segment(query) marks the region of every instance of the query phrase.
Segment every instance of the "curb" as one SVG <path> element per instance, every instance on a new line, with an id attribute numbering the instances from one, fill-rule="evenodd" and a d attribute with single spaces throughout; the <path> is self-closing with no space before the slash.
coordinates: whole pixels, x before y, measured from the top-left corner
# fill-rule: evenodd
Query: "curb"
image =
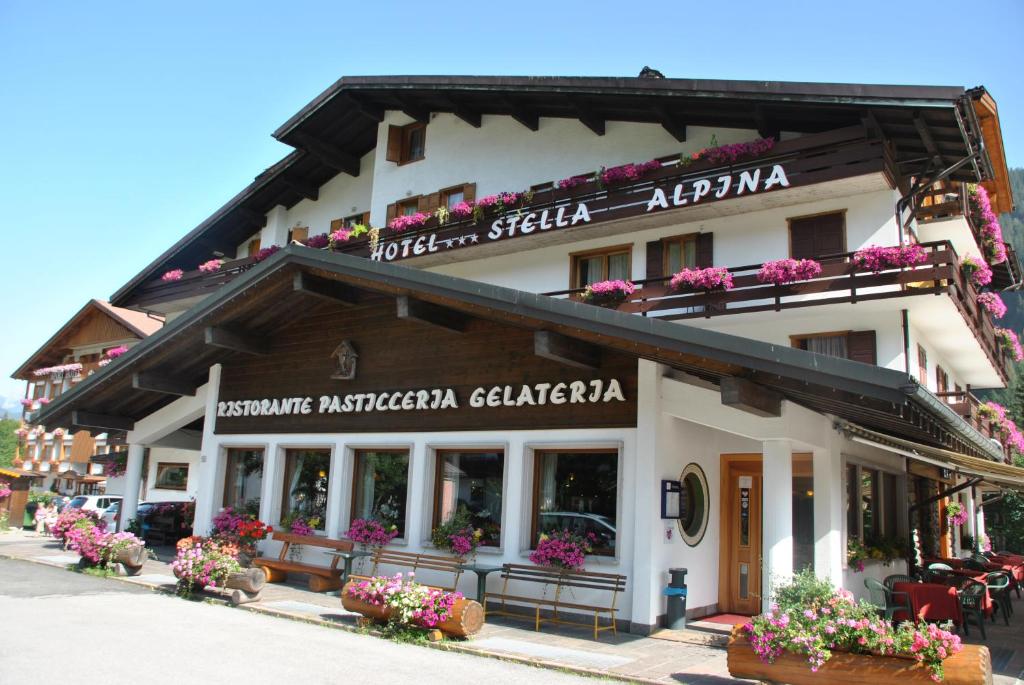
<path id="1" fill-rule="evenodd" d="M 643 685 L 665 685 L 665 681 L 620 674 L 542 659 L 492 652 L 474 647 L 469 643 L 442 642 L 410 645 L 413 646 L 459 653 L 583 676 Z M 304 623 L 321 626 L 354 634 L 368 635 L 386 640 L 379 631 L 361 629 L 357 627 L 273 608 L 247 604 L 234 607 L 227 600 L 203 591 L 198 601 Z M 171 597 L 178 598 L 176 594 L 162 585 L 132 580 L 127 577 L 113 576 L 106 578 L 94 576 L 100 580 L 115 580 Z M 0 552 L 0 559 L 9 559 L 58 568 L 63 568 L 57 565 Z"/>

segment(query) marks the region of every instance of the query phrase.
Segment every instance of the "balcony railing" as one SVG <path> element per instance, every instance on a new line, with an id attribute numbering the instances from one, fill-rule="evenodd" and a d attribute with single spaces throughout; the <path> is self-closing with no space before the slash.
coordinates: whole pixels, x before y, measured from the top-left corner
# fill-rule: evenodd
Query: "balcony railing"
<path id="1" fill-rule="evenodd" d="M 761 264 L 729 267 L 735 287 L 727 291 L 673 291 L 669 284 L 671 277 L 640 280 L 634 293 L 616 308 L 620 311 L 671 321 L 745 314 L 844 303 L 851 303 L 929 294 L 950 296 L 990 361 L 1003 380 L 1007 380 L 1004 354 L 996 340 L 995 329 L 990 316 L 977 300 L 978 291 L 963 275 L 958 265 L 958 256 L 948 241 L 921 244 L 927 251 L 926 261 L 918 266 L 876 272 L 856 266 L 851 260 L 853 252 L 822 256 L 822 273 L 814 279 L 783 285 L 760 282 L 757 277 Z M 544 293 L 552 297 L 580 298 L 586 289 L 581 288 Z"/>
<path id="2" fill-rule="evenodd" d="M 148 307 L 172 301 L 200 297 L 210 294 L 254 266 L 257 262 L 253 256 L 224 262 L 218 272 L 204 273 L 197 270 L 186 272 L 180 280 L 172 281 L 154 280 L 140 286 L 132 304 Z"/>
<path id="3" fill-rule="evenodd" d="M 939 398 L 948 403 L 951 409 L 987 438 L 998 441 L 1002 444 L 1003 440 L 998 423 L 992 421 L 981 414 L 980 408 L 982 404 L 981 400 L 968 388 L 962 390 L 942 391 L 933 393 Z M 1011 460 L 1011 453 L 1009 447 L 1004 444 L 1004 448 L 1008 464 Z"/>

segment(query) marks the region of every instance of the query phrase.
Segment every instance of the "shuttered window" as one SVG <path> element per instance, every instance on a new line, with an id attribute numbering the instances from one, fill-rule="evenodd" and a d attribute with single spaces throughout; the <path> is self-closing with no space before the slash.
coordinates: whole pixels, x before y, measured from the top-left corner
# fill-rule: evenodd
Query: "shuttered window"
<path id="1" fill-rule="evenodd" d="M 829 356 L 837 357 L 874 365 L 877 363 L 876 350 L 876 335 L 874 330 L 805 335 L 799 336 L 792 336 L 792 345 L 800 349 Z"/>
<path id="2" fill-rule="evenodd" d="M 927 382 L 928 376 L 927 369 L 928 365 L 927 354 L 924 348 L 920 345 L 917 346 L 918 366 L 918 380 L 919 384 L 927 388 Z"/>
<path id="3" fill-rule="evenodd" d="M 572 288 L 581 288 L 594 283 L 607 280 L 628 280 L 631 276 L 631 251 L 630 246 L 622 246 L 596 251 L 571 255 L 572 281 Z"/>
<path id="4" fill-rule="evenodd" d="M 387 161 L 403 164 L 423 159 L 425 155 L 425 140 L 426 124 L 416 122 L 403 126 L 389 126 L 386 154 Z"/>
<path id="5" fill-rule="evenodd" d="M 646 278 L 661 278 L 675 274 L 683 268 L 704 267 L 713 266 L 713 233 L 690 234 L 657 240 L 648 242 L 646 246 Z"/>
<path id="6" fill-rule="evenodd" d="M 443 206 L 450 209 L 460 202 L 465 202 L 470 203 L 475 201 L 475 183 L 467 183 L 443 189 L 439 192 L 439 200 L 436 206 Z"/>
<path id="7" fill-rule="evenodd" d="M 823 256 L 845 252 L 846 248 L 845 231 L 845 214 L 841 212 L 789 219 L 791 257 L 795 259 L 816 259 Z"/>
<path id="8" fill-rule="evenodd" d="M 297 226 L 289 230 L 287 243 L 291 243 L 293 240 L 298 241 L 305 241 L 308 237 L 310 228 Z"/>
<path id="9" fill-rule="evenodd" d="M 248 246 L 248 252 L 247 257 L 253 257 L 258 253 L 261 248 L 261 241 L 258 237 L 257 239 L 250 240 Z"/>

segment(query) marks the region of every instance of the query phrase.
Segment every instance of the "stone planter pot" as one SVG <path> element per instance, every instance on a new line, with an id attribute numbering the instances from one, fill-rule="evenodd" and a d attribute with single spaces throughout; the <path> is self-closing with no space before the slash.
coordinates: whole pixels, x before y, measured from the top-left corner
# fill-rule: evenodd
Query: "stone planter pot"
<path id="1" fill-rule="evenodd" d="M 805 656 L 785 652 L 770 664 L 762 663 L 743 634 L 740 623 L 734 627 L 727 648 L 727 660 L 729 671 L 733 677 L 771 683 L 786 683 L 792 685 L 862 685 L 869 683 L 934 684 L 927 668 L 911 658 L 906 658 L 837 652 L 816 672 L 812 672 Z M 945 676 L 942 682 L 949 685 L 992 685 L 991 655 L 987 647 L 965 644 L 961 652 L 943 661 Z"/>

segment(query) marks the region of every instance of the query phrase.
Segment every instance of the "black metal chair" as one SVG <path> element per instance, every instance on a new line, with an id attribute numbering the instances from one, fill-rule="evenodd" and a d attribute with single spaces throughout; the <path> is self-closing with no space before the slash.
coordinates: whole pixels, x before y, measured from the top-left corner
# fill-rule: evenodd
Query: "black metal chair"
<path id="1" fill-rule="evenodd" d="M 1011 577 L 1005 572 L 989 572 L 986 577 L 986 583 L 990 597 L 996 603 L 996 607 L 1000 610 L 1003 616 L 1005 625 L 1009 626 L 1009 616 L 1013 614 L 1011 592 Z M 995 612 L 993 610 L 992 621 L 995 622 Z"/>
<path id="2" fill-rule="evenodd" d="M 987 565 L 989 562 L 982 557 L 980 561 L 976 556 L 973 556 L 969 559 L 963 560 L 963 568 L 969 570 L 981 572 L 989 571 Z"/>
<path id="3" fill-rule="evenodd" d="M 866 578 L 864 582 L 869 592 L 869 602 L 875 606 L 880 616 L 884 617 L 886 621 L 892 622 L 895 612 L 901 610 L 906 611 L 908 616 L 912 618 L 913 614 L 908 593 L 895 592 L 878 581 L 872 578 Z"/>
<path id="4" fill-rule="evenodd" d="M 983 639 L 987 640 L 985 627 L 983 603 L 985 593 L 987 589 L 985 584 L 971 579 L 964 579 L 958 590 L 958 597 L 963 617 L 963 628 L 965 636 L 969 635 L 968 625 L 972 616 L 980 629 Z"/>

